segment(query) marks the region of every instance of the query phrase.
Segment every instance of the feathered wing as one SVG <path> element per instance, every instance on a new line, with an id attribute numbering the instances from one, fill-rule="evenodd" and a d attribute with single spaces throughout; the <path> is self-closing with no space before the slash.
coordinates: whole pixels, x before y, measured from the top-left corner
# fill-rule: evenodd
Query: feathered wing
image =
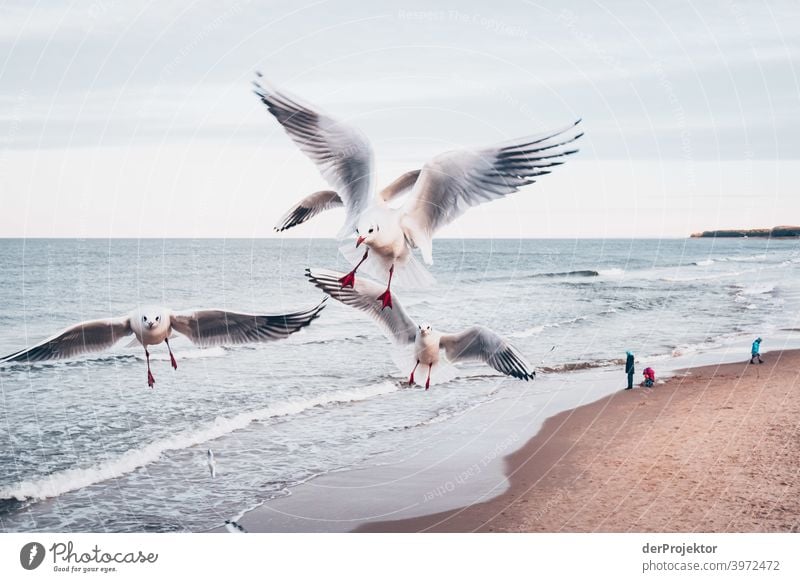
<path id="1" fill-rule="evenodd" d="M 445 351 L 447 358 L 452 362 L 476 360 L 482 361 L 503 374 L 527 381 L 535 377 L 535 371 L 515 347 L 491 330 L 481 326 L 475 326 L 456 334 L 443 334 L 440 339 L 440 345 Z"/>
<path id="2" fill-rule="evenodd" d="M 315 164 L 322 175 L 337 192 L 346 209 L 347 215 L 342 234 L 347 235 L 354 231 L 359 215 L 367 207 L 372 186 L 373 156 L 371 145 L 365 135 L 354 128 L 339 122 L 310 106 L 303 104 L 281 92 L 266 88 L 256 83 L 255 92 L 294 142 Z"/>
<path id="3" fill-rule="evenodd" d="M 336 192 L 328 190 L 324 190 L 312 194 L 303 199 L 293 207 L 282 217 L 274 228 L 278 233 L 303 223 L 320 213 L 329 209 L 344 206 L 343 202 Z"/>
<path id="4" fill-rule="evenodd" d="M 478 151 L 468 150 L 453 151 L 436 156 L 425 165 L 414 186 L 402 222 L 407 238 L 422 251 L 423 257 L 428 264 L 432 263 L 431 240 L 435 231 L 457 218 L 469 208 L 485 202 L 501 198 L 516 191 L 523 186 L 534 183 L 539 176 L 549 174 L 555 166 L 562 164 L 567 156 L 578 151 L 570 145 L 583 134 L 575 129 L 580 120 L 566 128 L 537 136 L 523 138 Z"/>
<path id="5" fill-rule="evenodd" d="M 381 309 L 381 304 L 376 298 L 385 290 L 380 286 L 363 278 L 357 278 L 354 287 L 342 288 L 339 280 L 345 274 L 323 269 L 306 269 L 306 275 L 312 283 L 328 295 L 344 304 L 366 313 L 374 319 L 385 334 L 392 342 L 402 345 L 414 344 L 417 327 L 414 321 L 407 315 L 399 301 L 395 297 L 392 309 Z"/>
<path id="6" fill-rule="evenodd" d="M 188 313 L 172 313 L 171 324 L 174 330 L 186 336 L 194 343 L 204 347 L 220 345 L 229 345 L 264 342 L 283 339 L 309 325 L 317 318 L 324 307 L 325 299 L 320 304 L 308 310 L 281 315 L 268 315 L 250 314 L 220 310 L 201 310 Z"/>
<path id="7" fill-rule="evenodd" d="M 68 328 L 56 335 L 34 346 L 0 358 L 0 362 L 35 362 L 68 358 L 87 353 L 102 351 L 111 347 L 121 339 L 132 333 L 129 317 L 83 322 Z"/>
<path id="8" fill-rule="evenodd" d="M 405 194 L 411 190 L 416 182 L 422 170 L 413 170 L 405 173 L 400 176 L 378 193 L 378 198 L 384 202 L 388 202 Z"/>

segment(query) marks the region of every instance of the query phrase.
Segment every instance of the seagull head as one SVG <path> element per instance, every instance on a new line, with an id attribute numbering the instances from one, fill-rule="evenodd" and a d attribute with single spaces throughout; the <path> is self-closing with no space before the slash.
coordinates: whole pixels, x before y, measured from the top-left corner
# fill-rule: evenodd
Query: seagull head
<path id="1" fill-rule="evenodd" d="M 377 213 L 373 212 L 365 216 L 360 221 L 356 230 L 357 237 L 356 242 L 356 247 L 358 247 L 362 244 L 369 246 L 377 242 L 380 235 L 381 229 L 378 219 Z"/>
<path id="2" fill-rule="evenodd" d="M 362 244 L 367 244 L 369 247 L 373 241 L 374 243 L 380 229 L 376 224 L 370 224 L 356 230 L 357 236 L 356 243 L 356 247 L 358 247 Z"/>
<path id="3" fill-rule="evenodd" d="M 141 311 L 140 315 L 141 325 L 143 329 L 148 330 L 156 329 L 166 324 L 168 320 L 167 314 L 163 310 L 156 308 L 148 308 Z"/>
<path id="4" fill-rule="evenodd" d="M 429 324 L 423 324 L 418 326 L 420 335 L 424 337 L 430 334 L 433 330 L 432 331 L 432 326 Z"/>

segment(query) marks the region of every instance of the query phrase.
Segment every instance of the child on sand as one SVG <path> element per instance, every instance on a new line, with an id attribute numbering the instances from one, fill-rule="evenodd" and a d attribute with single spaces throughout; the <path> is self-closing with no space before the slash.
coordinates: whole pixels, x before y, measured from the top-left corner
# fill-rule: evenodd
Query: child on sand
<path id="1" fill-rule="evenodd" d="M 644 380 L 642 386 L 650 388 L 654 386 L 655 380 L 655 373 L 652 367 L 646 367 L 643 372 Z"/>
<path id="2" fill-rule="evenodd" d="M 760 345 L 763 339 L 759 337 L 753 342 L 751 349 L 751 355 L 750 364 L 753 364 L 755 359 L 757 358 L 759 364 L 764 363 L 760 356 Z"/>

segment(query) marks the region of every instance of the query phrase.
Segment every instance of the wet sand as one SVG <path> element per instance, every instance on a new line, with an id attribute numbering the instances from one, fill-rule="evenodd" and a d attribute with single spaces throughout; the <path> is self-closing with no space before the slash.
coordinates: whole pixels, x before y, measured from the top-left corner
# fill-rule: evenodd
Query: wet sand
<path id="1" fill-rule="evenodd" d="M 800 349 L 766 354 L 762 365 L 728 364 L 688 369 L 654 388 L 621 391 L 596 402 L 557 415 L 547 420 L 538 434 L 505 460 L 510 489 L 493 499 L 456 510 L 402 520 L 365 523 L 355 531 L 386 532 L 460 532 L 485 531 L 536 532 L 732 532 L 800 531 Z"/>

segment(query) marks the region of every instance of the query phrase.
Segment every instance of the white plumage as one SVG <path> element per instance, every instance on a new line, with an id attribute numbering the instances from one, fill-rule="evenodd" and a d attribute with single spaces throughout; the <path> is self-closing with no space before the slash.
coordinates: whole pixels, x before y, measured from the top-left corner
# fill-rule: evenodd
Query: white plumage
<path id="1" fill-rule="evenodd" d="M 147 380 L 150 387 L 154 386 L 155 380 L 151 372 L 149 346 L 165 343 L 169 351 L 172 368 L 177 369 L 177 363 L 169 343 L 174 331 L 186 336 L 193 342 L 201 347 L 271 341 L 285 338 L 310 324 L 324 307 L 324 300 L 318 306 L 307 310 L 281 315 L 267 315 L 251 314 L 215 309 L 200 310 L 188 312 L 173 312 L 163 307 L 153 307 L 138 309 L 124 317 L 86 321 L 70 327 L 32 347 L 24 349 L 1 358 L 0 363 L 23 362 L 33 363 L 43 361 L 69 358 L 86 353 L 102 351 L 111 347 L 122 338 L 132 335 L 144 347 L 147 363 Z"/>
<path id="2" fill-rule="evenodd" d="M 378 278 L 388 277 L 387 288 L 377 297 L 383 308 L 392 307 L 391 282 L 417 286 L 428 285 L 433 279 L 414 257 L 412 249 L 419 248 L 425 264 L 433 264 L 432 239 L 438 230 L 458 217 L 471 207 L 503 197 L 549 173 L 569 155 L 578 151 L 570 145 L 582 135 L 576 128 L 580 120 L 560 130 L 524 137 L 483 149 L 453 151 L 441 154 L 428 161 L 421 170 L 407 172 L 373 197 L 373 151 L 369 141 L 363 133 L 280 91 L 266 88 L 256 81 L 256 93 L 295 143 L 316 165 L 322 175 L 337 191 L 322 191 L 310 195 L 289 210 L 275 228 L 282 231 L 302 223 L 326 209 L 342 206 L 346 208 L 346 218 L 339 237 L 356 234 L 356 248 L 363 244 L 370 249 L 364 253 L 343 247 L 342 252 L 355 268 L 342 277 L 342 286 L 352 286 L 358 268 Z M 391 208 L 386 202 L 407 193 L 408 198 L 403 208 Z"/>
<path id="3" fill-rule="evenodd" d="M 380 287 L 371 281 L 361 278 L 351 287 L 342 287 L 339 281 L 342 273 L 321 269 L 308 269 L 307 276 L 313 284 L 338 301 L 368 314 L 376 321 L 388 339 L 401 348 L 411 348 L 413 355 L 408 364 L 398 361 L 398 366 L 409 365 L 409 380 L 410 384 L 419 383 L 415 374 L 419 365 L 426 374 L 425 388 L 429 387 L 434 367 L 444 367 L 446 362 L 442 362 L 440 356 L 443 349 L 447 362 L 481 361 L 506 375 L 527 381 L 536 377 L 533 368 L 515 347 L 493 331 L 483 326 L 474 326 L 455 334 L 441 333 L 426 324 L 417 325 L 406 313 L 399 301 L 395 303 L 392 310 L 384 310 L 373 298 Z"/>

